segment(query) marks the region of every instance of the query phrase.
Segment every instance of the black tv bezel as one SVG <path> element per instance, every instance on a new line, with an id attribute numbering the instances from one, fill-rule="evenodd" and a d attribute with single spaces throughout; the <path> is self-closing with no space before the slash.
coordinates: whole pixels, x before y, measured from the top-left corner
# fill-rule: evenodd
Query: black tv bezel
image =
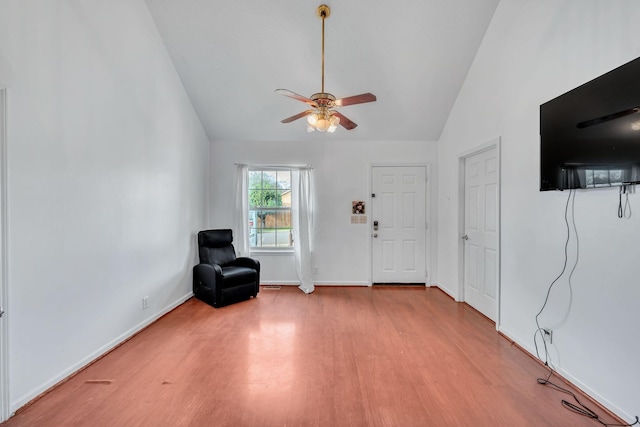
<path id="1" fill-rule="evenodd" d="M 629 123 L 640 121 L 640 58 L 636 58 L 600 76 L 540 105 L 540 158 L 539 179 L 540 191 L 549 191 L 640 184 L 640 131 L 628 131 L 626 127 Z M 590 186 L 575 179 L 577 170 L 589 168 L 600 170 L 626 170 L 626 179 L 607 185 Z M 627 154 L 631 155 L 626 158 L 622 158 Z"/>

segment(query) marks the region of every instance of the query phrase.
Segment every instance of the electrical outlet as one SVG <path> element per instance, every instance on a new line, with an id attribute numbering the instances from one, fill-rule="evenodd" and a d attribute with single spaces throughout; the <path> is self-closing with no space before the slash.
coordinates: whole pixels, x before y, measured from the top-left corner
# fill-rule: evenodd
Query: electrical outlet
<path id="1" fill-rule="evenodd" d="M 544 340 L 548 342 L 550 344 L 552 344 L 553 340 L 553 332 L 551 329 L 545 328 L 544 330 L 543 328 L 544 336 Z"/>
<path id="2" fill-rule="evenodd" d="M 148 309 L 148 296 L 146 296 L 142 298 L 142 309 L 144 310 Z"/>
<path id="3" fill-rule="evenodd" d="M 318 266 L 314 266 L 313 271 L 313 272 L 316 276 L 318 273 Z"/>

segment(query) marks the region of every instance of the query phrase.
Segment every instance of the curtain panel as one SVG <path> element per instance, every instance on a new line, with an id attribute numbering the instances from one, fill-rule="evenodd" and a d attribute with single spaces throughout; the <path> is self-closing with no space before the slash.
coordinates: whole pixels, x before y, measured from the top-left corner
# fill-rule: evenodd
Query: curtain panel
<path id="1" fill-rule="evenodd" d="M 236 185 L 235 200 L 235 210 L 233 236 L 234 234 L 234 245 L 238 254 L 236 255 L 246 257 L 250 256 L 250 248 L 248 224 L 248 189 L 249 169 L 248 165 L 240 164 L 236 166 L 236 174 L 235 181 Z"/>
<path id="2" fill-rule="evenodd" d="M 312 275 L 312 246 L 313 212 L 312 177 L 312 170 L 307 168 L 293 171 L 292 178 L 292 211 L 294 246 L 295 262 L 297 275 L 300 282 L 299 288 L 304 292 L 308 294 L 314 291 L 314 285 Z"/>

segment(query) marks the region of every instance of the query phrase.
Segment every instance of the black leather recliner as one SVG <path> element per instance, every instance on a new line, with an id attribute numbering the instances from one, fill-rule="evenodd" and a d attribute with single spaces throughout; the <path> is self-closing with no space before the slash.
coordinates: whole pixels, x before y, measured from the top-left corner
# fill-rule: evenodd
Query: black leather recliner
<path id="1" fill-rule="evenodd" d="M 198 240 L 200 264 L 195 266 L 193 272 L 193 292 L 195 297 L 217 308 L 257 296 L 259 291 L 260 275 L 260 261 L 245 257 L 237 257 L 232 243 L 233 239 L 232 230 L 228 229 L 220 230 L 207 230 L 198 232 Z"/>

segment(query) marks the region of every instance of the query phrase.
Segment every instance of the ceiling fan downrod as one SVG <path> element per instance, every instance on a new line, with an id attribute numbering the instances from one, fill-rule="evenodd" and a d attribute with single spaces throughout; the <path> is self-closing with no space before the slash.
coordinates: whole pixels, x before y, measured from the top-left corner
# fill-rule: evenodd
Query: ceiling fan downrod
<path id="1" fill-rule="evenodd" d="M 317 14 L 322 20 L 322 71 L 321 92 L 323 93 L 325 92 L 324 87 L 324 80 L 325 58 L 325 19 L 330 16 L 330 10 L 329 6 L 323 4 L 318 7 Z"/>

